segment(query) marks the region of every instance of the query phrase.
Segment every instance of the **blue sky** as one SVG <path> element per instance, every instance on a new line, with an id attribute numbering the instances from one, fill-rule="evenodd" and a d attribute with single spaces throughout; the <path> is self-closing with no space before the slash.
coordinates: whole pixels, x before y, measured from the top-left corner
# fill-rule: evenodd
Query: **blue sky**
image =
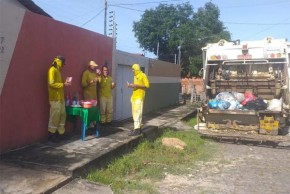
<path id="1" fill-rule="evenodd" d="M 286 38 L 290 41 L 290 0 L 212 0 L 211 2 L 218 6 L 220 10 L 220 19 L 231 33 L 232 39 L 249 40 L 259 40 L 271 35 L 274 38 Z M 192 0 L 188 1 L 178 0 L 121 0 L 107 0 L 108 6 L 108 17 L 110 11 L 115 11 L 115 20 L 117 24 L 117 49 L 133 53 L 145 53 L 145 56 L 154 58 L 154 55 L 141 49 L 132 31 L 132 25 L 134 21 L 139 21 L 145 9 L 153 9 L 161 3 L 172 4 L 179 4 L 189 2 L 194 8 L 194 12 L 210 0 Z M 87 29 L 99 33 L 104 34 L 104 10 L 105 0 L 53 0 L 32 0 L 55 19 L 67 23 Z M 107 26 L 107 33 L 109 31 Z"/>

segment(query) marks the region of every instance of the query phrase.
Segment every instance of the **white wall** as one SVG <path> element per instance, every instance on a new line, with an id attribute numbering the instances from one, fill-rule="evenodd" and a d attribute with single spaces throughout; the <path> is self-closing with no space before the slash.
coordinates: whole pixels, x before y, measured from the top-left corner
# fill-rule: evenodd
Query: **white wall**
<path id="1" fill-rule="evenodd" d="M 10 1 L 4 0 L 0 0 L 0 95 L 5 81 L 6 76 L 14 50 L 23 19 L 25 11 L 26 10 L 20 7 L 24 7 L 17 2 L 19 1 L 9 0 Z M 14 6 L 17 5 L 17 7 Z"/>

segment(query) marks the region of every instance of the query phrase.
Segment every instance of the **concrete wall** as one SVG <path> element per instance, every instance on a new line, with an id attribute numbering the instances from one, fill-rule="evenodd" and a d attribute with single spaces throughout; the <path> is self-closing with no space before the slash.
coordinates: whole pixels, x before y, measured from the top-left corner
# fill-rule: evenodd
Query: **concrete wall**
<path id="1" fill-rule="evenodd" d="M 160 108 L 167 107 L 173 105 L 178 104 L 179 99 L 180 83 L 180 73 L 181 69 L 179 65 L 171 63 L 158 60 L 154 60 L 150 59 L 148 67 L 148 77 L 150 81 L 151 85 L 146 94 L 146 99 L 144 105 L 144 111 L 147 112 L 155 111 Z"/>
<path id="2" fill-rule="evenodd" d="M 1 69 L 0 76 L 1 95 L 0 102 L 0 153 L 40 141 L 47 137 L 47 129 L 49 113 L 47 82 L 47 72 L 52 62 L 53 58 L 57 55 L 61 55 L 65 56 L 67 65 L 63 68 L 63 78 L 69 76 L 73 76 L 73 85 L 65 90 L 66 94 L 77 92 L 81 93 L 82 90 L 80 85 L 81 75 L 86 68 L 89 61 L 94 60 L 101 65 L 106 61 L 112 65 L 112 54 L 113 40 L 108 37 L 70 25 L 24 10 L 21 7 L 0 3 L 0 36 L 5 41 L 0 45 L 4 47 L 4 52 L 0 54 Z M 72 126 L 68 124 L 67 129 L 68 131 L 72 130 Z"/>
<path id="3" fill-rule="evenodd" d="M 0 3 L 0 64 L 1 62 L 0 69 L 0 93 L 1 93 L 5 79 L 9 66 L 19 33 L 23 19 L 25 11 L 24 8 L 20 9 L 19 6 L 16 1 L 5 1 L 1 0 Z"/>

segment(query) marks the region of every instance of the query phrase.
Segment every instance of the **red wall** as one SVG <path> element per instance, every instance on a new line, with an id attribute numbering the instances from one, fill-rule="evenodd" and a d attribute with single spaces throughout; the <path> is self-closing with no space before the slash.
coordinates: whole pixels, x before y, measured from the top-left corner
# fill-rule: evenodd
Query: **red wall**
<path id="1" fill-rule="evenodd" d="M 47 85 L 47 73 L 53 59 L 57 55 L 63 55 L 66 59 L 66 65 L 62 71 L 63 78 L 69 76 L 73 76 L 73 85 L 69 88 L 65 89 L 66 93 L 81 92 L 80 82 L 82 73 L 86 68 L 89 61 L 93 60 L 101 66 L 106 61 L 112 65 L 112 53 L 113 39 L 94 32 L 86 30 L 26 11 L 25 15 L 5 81 L 2 91 L 0 105 L 0 151 L 1 153 L 43 140 L 47 137 L 47 129 L 49 114 L 48 94 Z M 68 131 L 71 131 L 71 126 L 67 125 Z"/>

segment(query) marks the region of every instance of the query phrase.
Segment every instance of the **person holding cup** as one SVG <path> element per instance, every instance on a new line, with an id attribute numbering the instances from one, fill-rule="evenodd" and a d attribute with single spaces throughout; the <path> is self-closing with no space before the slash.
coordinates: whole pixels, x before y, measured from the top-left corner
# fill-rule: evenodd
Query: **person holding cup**
<path id="1" fill-rule="evenodd" d="M 150 84 L 147 75 L 144 73 L 142 71 L 139 64 L 133 64 L 132 67 L 132 71 L 134 75 L 133 82 L 134 83 L 131 83 L 127 82 L 127 86 L 128 88 L 132 88 L 131 102 L 132 108 L 132 115 L 134 123 L 134 129 L 129 131 L 129 136 L 136 136 L 141 134 L 142 120 L 143 109 L 143 105 L 145 97 L 146 90 L 150 87 Z"/>
<path id="2" fill-rule="evenodd" d="M 109 74 L 109 70 L 107 65 L 103 65 L 105 66 L 102 66 L 101 76 L 100 76 L 98 84 L 99 90 L 100 109 L 101 117 L 101 125 L 111 125 L 113 109 L 112 106 L 112 96 L 111 92 L 115 87 L 116 86 L 112 79 L 112 78 Z"/>
<path id="3" fill-rule="evenodd" d="M 65 58 L 62 56 L 56 56 L 53 61 L 51 66 L 48 71 L 48 90 L 50 109 L 48 128 L 48 133 L 49 133 L 48 137 L 49 141 L 56 142 L 57 142 L 62 139 L 64 139 L 65 127 L 66 115 L 65 106 L 64 91 L 64 87 L 70 86 L 71 82 L 66 81 L 64 82 L 61 75 L 61 71 L 62 69 L 65 65 Z"/>
<path id="4" fill-rule="evenodd" d="M 98 77 L 96 73 L 96 69 L 98 66 L 94 61 L 90 61 L 88 66 L 86 70 L 84 71 L 82 75 L 81 84 L 83 88 L 83 94 L 84 100 L 97 100 L 97 89 L 96 84 L 97 86 Z"/>

